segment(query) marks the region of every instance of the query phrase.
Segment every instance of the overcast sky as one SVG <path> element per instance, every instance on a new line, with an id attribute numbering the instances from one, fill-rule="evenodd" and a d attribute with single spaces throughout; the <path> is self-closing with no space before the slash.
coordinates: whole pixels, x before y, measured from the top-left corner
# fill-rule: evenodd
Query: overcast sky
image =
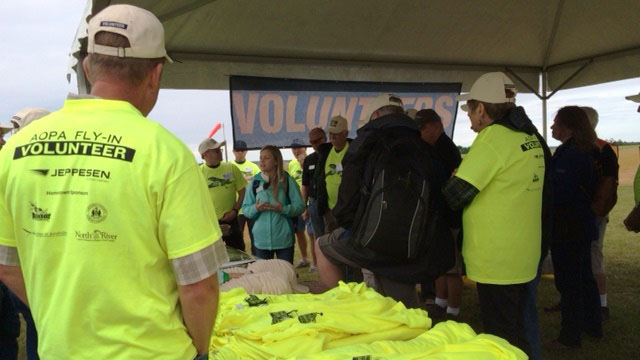
<path id="1" fill-rule="evenodd" d="M 0 32 L 3 36 L 3 54 L 0 58 L 0 123 L 7 123 L 12 115 L 23 107 L 34 106 L 55 110 L 60 108 L 68 92 L 76 92 L 75 81 L 67 84 L 66 75 L 70 50 L 86 1 L 82 0 L 2 0 L 0 4 Z M 197 145 L 209 132 L 215 123 L 220 122 L 224 124 L 226 140 L 231 141 L 232 137 L 230 114 L 229 95 L 227 91 L 162 90 L 155 108 L 148 117 L 158 121 L 184 141 L 194 153 Z M 640 140 L 640 119 L 636 111 L 637 105 L 625 100 L 623 96 L 640 93 L 640 78 L 569 90 L 560 91 L 548 102 L 549 126 L 557 109 L 566 105 L 586 105 L 594 107 L 600 113 L 600 124 L 596 130 L 601 138 L 634 141 Z M 516 102 L 524 107 L 540 130 L 542 123 L 542 102 L 533 94 L 519 94 Z M 469 129 L 469 121 L 464 111 L 458 110 L 454 138 L 456 144 L 469 146 L 476 135 Z M 557 145 L 556 141 L 550 138 L 549 145 Z M 223 140 L 221 131 L 215 139 Z M 285 150 L 285 157 L 290 158 L 290 153 Z M 250 154 L 250 158 L 255 158 L 255 154 Z"/>

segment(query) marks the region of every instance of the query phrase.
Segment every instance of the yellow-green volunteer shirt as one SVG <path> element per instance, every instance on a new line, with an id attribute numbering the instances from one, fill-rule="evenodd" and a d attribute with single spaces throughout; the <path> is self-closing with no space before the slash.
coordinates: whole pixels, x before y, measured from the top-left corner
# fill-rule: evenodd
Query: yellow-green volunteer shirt
<path id="1" fill-rule="evenodd" d="M 238 168 L 230 163 L 222 162 L 216 167 L 209 167 L 204 163 L 199 165 L 208 187 L 211 200 L 215 206 L 217 219 L 221 219 L 223 215 L 234 207 L 237 197 L 237 192 L 246 186 L 247 182 Z"/>
<path id="2" fill-rule="evenodd" d="M 253 178 L 256 174 L 260 173 L 260 169 L 259 166 L 252 162 L 246 159 L 243 163 L 239 163 L 234 160 L 231 163 L 236 166 L 240 170 L 244 177 L 247 182 Z"/>
<path id="3" fill-rule="evenodd" d="M 544 156 L 540 143 L 535 136 L 513 131 L 501 125 L 492 125 L 482 130 L 477 136 L 468 153 L 463 159 L 456 176 L 470 183 L 480 191 L 469 205 L 463 210 L 463 221 L 464 237 L 462 250 L 469 278 L 478 282 L 492 284 L 515 284 L 527 282 L 534 278 L 540 257 L 542 192 L 545 171 Z"/>
<path id="4" fill-rule="evenodd" d="M 182 142 L 159 125 L 148 120 L 128 102 L 96 99 L 66 100 L 64 107 L 12 136 L 0 153 L 0 245 L 17 247 L 30 305 L 38 333 L 38 351 L 42 359 L 193 359 L 196 351 L 184 325 L 179 305 L 178 291 L 170 260 L 191 254 L 210 245 L 222 236 L 214 217 L 215 211 L 208 199 L 207 188 L 192 154 Z"/>
<path id="5" fill-rule="evenodd" d="M 302 171 L 303 173 L 302 167 L 298 160 L 295 158 L 289 162 L 288 167 L 288 172 L 293 179 L 294 179 L 300 188 L 302 185 Z"/>
<path id="6" fill-rule="evenodd" d="M 339 185 L 341 182 L 343 170 L 342 164 L 342 160 L 349 147 L 349 143 L 347 142 L 344 148 L 340 152 L 336 152 L 333 146 L 330 151 L 325 164 L 325 179 L 328 198 L 328 205 L 331 210 L 337 203 Z"/>

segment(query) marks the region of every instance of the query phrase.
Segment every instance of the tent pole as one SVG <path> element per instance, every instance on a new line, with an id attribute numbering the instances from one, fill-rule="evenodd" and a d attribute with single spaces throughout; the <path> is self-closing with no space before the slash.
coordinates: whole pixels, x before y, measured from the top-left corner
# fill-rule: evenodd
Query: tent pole
<path id="1" fill-rule="evenodd" d="M 547 138 L 547 98 L 548 100 L 547 93 L 547 72 L 543 70 L 542 75 L 542 115 L 543 137 L 546 142 Z"/>

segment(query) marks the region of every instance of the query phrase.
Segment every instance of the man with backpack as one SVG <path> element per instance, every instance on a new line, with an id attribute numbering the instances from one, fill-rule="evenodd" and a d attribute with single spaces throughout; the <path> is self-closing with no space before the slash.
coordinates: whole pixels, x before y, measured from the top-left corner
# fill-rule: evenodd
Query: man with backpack
<path id="1" fill-rule="evenodd" d="M 421 140 L 419 131 L 414 121 L 405 114 L 401 99 L 393 94 L 382 94 L 375 99 L 372 106 L 374 110 L 368 123 L 358 130 L 358 136 L 352 143 L 342 163 L 344 169 L 336 206 L 332 210 L 339 228 L 318 239 L 316 246 L 320 281 L 326 288 L 332 288 L 342 279 L 347 268 L 368 269 L 377 277 L 390 280 L 387 285 L 392 286 L 404 284 L 407 291 L 413 287 L 413 294 L 386 294 L 404 302 L 408 306 L 417 306 L 415 295 L 415 282 L 430 276 L 434 278 L 444 273 L 454 262 L 453 243 L 449 232 L 438 219 L 437 205 L 440 193 L 439 182 L 443 180 L 444 172 L 437 173 L 434 169 L 432 154 L 427 144 Z"/>

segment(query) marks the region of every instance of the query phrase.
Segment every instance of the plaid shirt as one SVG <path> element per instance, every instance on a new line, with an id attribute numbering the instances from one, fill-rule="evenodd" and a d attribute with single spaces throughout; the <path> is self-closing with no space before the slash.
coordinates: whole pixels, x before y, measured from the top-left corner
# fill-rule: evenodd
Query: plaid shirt
<path id="1" fill-rule="evenodd" d="M 454 211 L 460 210 L 470 203 L 479 192 L 479 190 L 466 181 L 455 176 L 447 181 L 442 191 L 446 201 L 450 208 Z"/>
<path id="2" fill-rule="evenodd" d="M 218 240 L 213 244 L 191 254 L 171 260 L 171 263 L 174 270 L 176 281 L 178 285 L 186 285 L 194 283 L 216 274 L 218 267 L 229 260 L 223 240 Z M 20 266 L 17 248 L 0 245 L 0 265 L 13 266 Z"/>

